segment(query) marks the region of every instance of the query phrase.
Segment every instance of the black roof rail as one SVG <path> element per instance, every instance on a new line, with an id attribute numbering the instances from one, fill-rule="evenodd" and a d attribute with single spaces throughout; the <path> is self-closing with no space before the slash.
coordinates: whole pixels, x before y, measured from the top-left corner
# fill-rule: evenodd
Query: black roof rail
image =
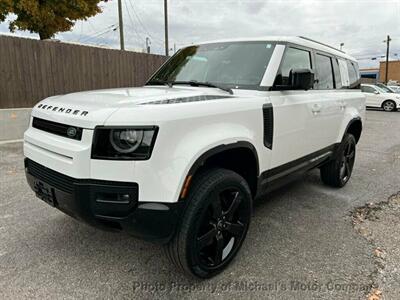
<path id="1" fill-rule="evenodd" d="M 298 36 L 298 37 L 303 39 L 306 40 L 322 45 L 330 48 L 343 53 L 345 54 L 345 52 L 339 49 L 329 45 L 325 44 L 309 38 L 302 36 Z"/>

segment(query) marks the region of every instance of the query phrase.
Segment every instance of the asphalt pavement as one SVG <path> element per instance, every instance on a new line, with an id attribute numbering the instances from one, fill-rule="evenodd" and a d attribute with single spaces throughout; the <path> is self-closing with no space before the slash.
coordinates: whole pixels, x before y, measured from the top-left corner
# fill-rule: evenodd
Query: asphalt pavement
<path id="1" fill-rule="evenodd" d="M 399 245 L 400 241 L 400 210 L 395 201 L 389 202 L 400 189 L 400 112 L 368 111 L 366 124 L 357 151 L 356 163 L 351 181 L 342 189 L 334 189 L 322 185 L 317 170 L 256 202 L 253 220 L 246 240 L 237 258 L 225 272 L 210 280 L 202 281 L 190 279 L 177 272 L 164 255 L 162 247 L 133 238 L 123 233 L 104 232 L 80 223 L 49 206 L 35 197 L 25 181 L 22 147 L 21 143 L 0 145 L 0 299 L 58 299 L 101 298 L 128 299 L 171 298 L 212 299 L 216 298 L 247 299 L 366 299 L 373 289 L 378 297 L 387 295 L 387 299 L 400 299 Z M 371 214 L 377 217 L 370 219 Z"/>

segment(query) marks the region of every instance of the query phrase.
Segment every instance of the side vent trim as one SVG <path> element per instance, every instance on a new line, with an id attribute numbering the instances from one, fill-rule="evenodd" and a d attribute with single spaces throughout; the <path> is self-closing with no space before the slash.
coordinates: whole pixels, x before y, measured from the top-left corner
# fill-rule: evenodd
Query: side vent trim
<path id="1" fill-rule="evenodd" d="M 272 104 L 268 103 L 263 105 L 263 115 L 264 135 L 264 146 L 268 148 L 268 149 L 272 149 L 273 143 L 274 123 L 273 113 L 273 109 Z"/>

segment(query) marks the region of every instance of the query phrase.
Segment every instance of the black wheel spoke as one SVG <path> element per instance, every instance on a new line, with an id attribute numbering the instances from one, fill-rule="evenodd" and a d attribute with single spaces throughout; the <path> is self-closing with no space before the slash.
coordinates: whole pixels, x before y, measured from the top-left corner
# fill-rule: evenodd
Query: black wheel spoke
<path id="1" fill-rule="evenodd" d="M 200 250 L 207 246 L 211 244 L 214 238 L 215 238 L 217 234 L 217 230 L 218 229 L 214 228 L 212 229 L 197 239 L 198 245 L 199 250 Z"/>
<path id="2" fill-rule="evenodd" d="M 221 200 L 218 198 L 216 198 L 212 203 L 212 208 L 213 212 L 212 214 L 215 220 L 222 216 Z"/>
<path id="3" fill-rule="evenodd" d="M 240 196 L 239 192 L 236 192 L 234 196 L 234 198 L 228 210 L 226 211 L 225 216 L 227 220 L 232 220 L 232 219 L 242 200 L 241 196 Z"/>
<path id="4" fill-rule="evenodd" d="M 345 166 L 345 168 L 346 172 L 345 172 L 347 177 L 349 177 L 351 173 L 351 168 L 349 162 L 346 161 Z"/>
<path id="5" fill-rule="evenodd" d="M 235 236 L 239 236 L 240 237 L 243 233 L 245 229 L 245 225 L 239 222 L 236 223 L 226 222 L 226 226 L 225 230 L 229 232 L 230 233 Z"/>
<path id="6" fill-rule="evenodd" d="M 350 154 L 351 150 L 351 145 L 349 142 L 346 147 L 345 154 L 345 156 L 348 156 Z"/>
<path id="7" fill-rule="evenodd" d="M 224 242 L 223 235 L 220 233 L 216 235 L 216 239 L 217 241 L 215 255 L 214 260 L 214 264 L 217 265 L 221 263 L 222 259 L 223 252 L 224 246 Z"/>
<path id="8" fill-rule="evenodd" d="M 352 152 L 348 155 L 347 154 L 347 159 L 348 161 L 352 160 L 355 156 L 355 152 L 354 151 L 350 151 Z"/>

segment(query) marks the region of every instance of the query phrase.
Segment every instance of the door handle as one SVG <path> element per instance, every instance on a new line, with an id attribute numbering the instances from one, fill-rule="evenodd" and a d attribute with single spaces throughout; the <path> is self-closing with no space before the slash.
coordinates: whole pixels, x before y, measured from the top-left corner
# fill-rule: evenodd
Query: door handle
<path id="1" fill-rule="evenodd" d="M 319 104 L 314 104 L 312 107 L 312 112 L 315 114 L 320 113 L 322 108 L 323 107 Z"/>

